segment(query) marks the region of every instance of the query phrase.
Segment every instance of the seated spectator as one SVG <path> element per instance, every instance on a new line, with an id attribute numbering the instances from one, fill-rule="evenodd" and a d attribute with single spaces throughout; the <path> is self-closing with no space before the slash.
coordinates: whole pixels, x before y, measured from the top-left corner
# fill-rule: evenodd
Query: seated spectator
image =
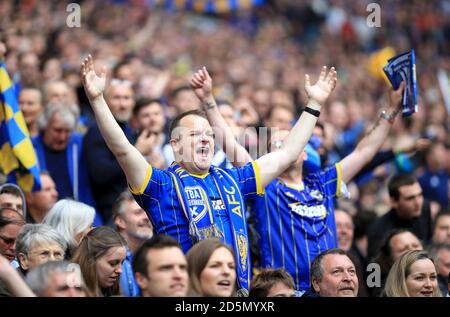
<path id="1" fill-rule="evenodd" d="M 52 227 L 62 235 L 68 246 L 65 259 L 69 259 L 85 235 L 92 229 L 95 215 L 96 215 L 94 208 L 86 204 L 69 199 L 62 199 L 57 202 L 50 210 L 42 222 Z"/>
<path id="2" fill-rule="evenodd" d="M 383 292 L 383 296 L 388 297 L 442 297 L 438 287 L 436 268 L 433 261 L 425 251 L 417 250 L 413 250 L 403 254 L 401 257 L 396 260 L 391 269 L 387 278 L 385 288 Z"/>
<path id="3" fill-rule="evenodd" d="M 151 238 L 153 234 L 153 228 L 147 214 L 137 203 L 129 191 L 127 190 L 121 194 L 113 206 L 113 219 L 117 230 L 127 242 L 127 256 L 123 263 L 122 273 L 120 277 L 120 283 L 122 292 L 124 296 L 139 296 L 139 288 L 134 277 L 132 267 L 133 255 L 138 249 L 144 241 Z"/>
<path id="4" fill-rule="evenodd" d="M 227 245 L 216 239 L 207 239 L 199 242 L 192 247 L 187 254 L 188 267 L 190 283 L 189 296 L 213 297 L 230 297 L 236 294 L 236 264 L 233 250 Z"/>
<path id="5" fill-rule="evenodd" d="M 428 252 L 431 258 L 433 258 L 436 267 L 439 289 L 443 295 L 447 294 L 447 290 L 449 281 L 448 282 L 448 277 L 450 273 L 450 244 L 441 243 L 439 244 L 433 244 L 428 248 Z"/>
<path id="6" fill-rule="evenodd" d="M 450 211 L 446 210 L 448 211 L 442 211 L 437 214 L 435 218 L 433 233 L 433 235 L 432 239 L 433 243 L 445 243 L 450 244 Z"/>
<path id="7" fill-rule="evenodd" d="M 249 297 L 253 298 L 264 297 L 296 297 L 294 282 L 290 274 L 283 269 L 273 269 L 269 268 L 267 269 L 263 269 L 259 274 L 254 277 L 250 287 L 249 293 Z"/>
<path id="8" fill-rule="evenodd" d="M 88 289 L 94 296 L 107 297 L 116 295 L 120 295 L 119 278 L 122 271 L 122 263 L 126 255 L 126 242 L 114 229 L 107 227 L 97 227 L 89 232 L 83 239 L 73 255 L 72 262 L 79 264 Z"/>
<path id="9" fill-rule="evenodd" d="M 184 297 L 187 295 L 189 279 L 187 269 L 187 261 L 177 241 L 173 237 L 162 235 L 157 235 L 146 241 L 142 244 L 135 254 L 133 261 L 133 269 L 137 283 L 141 291 L 142 297 Z"/>
<path id="10" fill-rule="evenodd" d="M 65 252 L 67 248 L 67 244 L 63 237 L 53 228 L 44 224 L 25 224 L 17 237 L 16 248 L 16 252 L 22 273 L 26 275 L 29 270 L 41 264 L 51 261 L 60 261 L 64 259 Z"/>
<path id="11" fill-rule="evenodd" d="M 51 261 L 40 265 L 34 268 L 28 273 L 25 281 L 33 292 L 39 297 L 86 297 L 89 293 L 83 278 L 78 264 L 67 262 L 69 261 Z"/>
<path id="12" fill-rule="evenodd" d="M 15 184 L 11 183 L 7 183 L 0 186 L 0 208 L 8 207 L 16 210 L 21 213 L 23 217 L 26 217 L 26 203 L 25 196 L 23 192 L 20 187 Z"/>
<path id="13" fill-rule="evenodd" d="M 373 287 L 371 290 L 372 296 L 379 296 L 384 286 L 388 274 L 394 262 L 403 254 L 408 251 L 415 250 L 423 250 L 422 244 L 416 236 L 410 231 L 403 229 L 396 229 L 390 232 L 389 232 L 381 246 L 377 255 L 373 258 L 371 262 L 378 263 L 381 269 L 381 283 L 380 287 Z"/>
<path id="14" fill-rule="evenodd" d="M 48 212 L 56 202 L 58 198 L 58 193 L 56 189 L 56 186 L 51 176 L 46 172 L 40 172 L 41 184 L 41 191 L 32 192 L 26 193 L 27 212 L 26 217 L 26 223 L 41 223 L 44 218 Z"/>
<path id="15" fill-rule="evenodd" d="M 358 289 L 359 284 L 355 266 L 346 253 L 346 252 L 340 249 L 330 249 L 318 255 L 311 264 L 311 287 L 313 291 L 322 297 L 357 297 Z"/>

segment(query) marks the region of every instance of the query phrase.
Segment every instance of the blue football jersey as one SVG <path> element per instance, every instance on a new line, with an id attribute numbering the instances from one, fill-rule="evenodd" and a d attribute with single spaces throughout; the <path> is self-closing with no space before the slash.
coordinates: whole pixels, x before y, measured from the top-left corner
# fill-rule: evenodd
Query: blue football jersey
<path id="1" fill-rule="evenodd" d="M 266 187 L 264 196 L 258 196 L 253 200 L 252 207 L 256 222 L 259 235 L 260 259 L 262 267 L 284 268 L 293 276 L 297 290 L 308 290 L 310 286 L 310 266 L 315 257 L 320 253 L 331 248 L 337 247 L 336 226 L 334 216 L 334 198 L 340 194 L 341 180 L 340 165 L 336 164 L 321 172 L 309 174 L 304 178 L 302 186 L 290 186 L 277 179 L 272 182 Z"/>
<path id="2" fill-rule="evenodd" d="M 146 176 L 146 180 L 139 190 L 130 189 L 137 202 L 147 213 L 154 227 L 155 233 L 169 235 L 173 237 L 178 241 L 184 252 L 187 252 L 192 246 L 192 242 L 189 235 L 189 221 L 182 209 L 177 194 L 175 185 L 169 172 L 165 170 L 159 170 L 150 166 Z M 222 241 L 233 247 L 233 239 L 230 218 L 226 210 L 217 188 L 211 175 L 208 173 L 203 175 L 199 175 L 191 174 L 196 184 L 204 190 L 212 202 L 212 206 L 214 221 L 217 225 L 221 233 Z M 224 169 L 237 183 L 245 201 L 263 193 L 257 162 L 255 161 L 240 168 Z"/>

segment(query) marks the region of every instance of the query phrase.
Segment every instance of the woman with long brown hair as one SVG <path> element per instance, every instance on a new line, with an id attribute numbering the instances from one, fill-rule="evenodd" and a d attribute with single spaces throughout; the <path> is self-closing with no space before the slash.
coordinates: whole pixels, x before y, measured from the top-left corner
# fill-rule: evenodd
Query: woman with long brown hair
<path id="1" fill-rule="evenodd" d="M 190 284 L 188 296 L 217 297 L 229 297 L 236 294 L 235 285 L 236 287 L 236 267 L 234 253 L 230 246 L 226 245 L 217 239 L 206 239 L 199 242 L 191 248 L 187 254 L 188 268 Z"/>
<path id="2" fill-rule="evenodd" d="M 122 269 L 122 263 L 126 256 L 126 242 L 116 231 L 108 227 L 97 227 L 91 231 L 85 236 L 76 250 L 71 261 L 79 264 L 87 286 L 90 292 L 96 296 L 109 296 L 120 295 L 119 279 Z"/>

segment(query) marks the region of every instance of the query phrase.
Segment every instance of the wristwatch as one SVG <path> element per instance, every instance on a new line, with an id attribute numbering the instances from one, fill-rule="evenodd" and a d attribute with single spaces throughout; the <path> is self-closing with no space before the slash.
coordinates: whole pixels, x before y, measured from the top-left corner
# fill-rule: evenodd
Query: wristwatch
<path id="1" fill-rule="evenodd" d="M 391 114 L 388 114 L 386 110 L 383 110 L 380 115 L 380 117 L 386 120 L 391 124 L 393 124 L 395 120 L 395 116 Z"/>

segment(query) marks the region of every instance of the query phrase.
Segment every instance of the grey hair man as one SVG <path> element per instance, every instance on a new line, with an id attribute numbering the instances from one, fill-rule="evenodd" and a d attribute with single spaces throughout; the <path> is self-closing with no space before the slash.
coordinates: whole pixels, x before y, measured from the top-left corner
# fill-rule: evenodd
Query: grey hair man
<path id="1" fill-rule="evenodd" d="M 147 214 L 137 203 L 132 195 L 129 191 L 123 191 L 113 206 L 113 220 L 118 232 L 125 238 L 131 251 L 135 253 L 142 243 L 153 236 L 153 228 Z"/>
<path id="2" fill-rule="evenodd" d="M 39 297 L 84 297 L 88 295 L 88 292 L 78 264 L 65 261 L 52 261 L 43 264 L 31 270 L 27 276 L 25 281 L 34 293 Z"/>
<path id="3" fill-rule="evenodd" d="M 43 112 L 38 119 L 38 126 L 41 131 L 43 131 L 43 141 L 46 146 L 55 151 L 59 151 L 65 149 L 68 143 L 70 135 L 76 128 L 77 126 L 79 114 L 79 110 L 76 104 L 66 105 L 55 103 L 48 103 Z"/>
<path id="4" fill-rule="evenodd" d="M 78 105 L 72 104 L 59 104 L 49 103 L 42 114 L 39 118 L 38 123 L 41 132 L 38 137 L 33 139 L 33 145 L 37 155 L 40 169 L 48 171 L 56 184 L 56 188 L 60 196 L 64 198 L 70 197 L 94 207 L 94 202 L 92 196 L 87 171 L 84 160 L 82 157 L 82 145 L 84 136 L 76 131 L 79 115 Z"/>
<path id="5" fill-rule="evenodd" d="M 121 289 L 124 295 L 129 296 L 138 296 L 140 292 L 134 274 L 132 267 L 133 257 L 142 244 L 153 236 L 153 227 L 146 212 L 139 206 L 129 191 L 123 191 L 113 205 L 113 220 L 117 230 L 126 241 L 128 245 L 127 250 L 127 255 L 123 263 L 123 269 L 120 278 Z"/>
<path id="6" fill-rule="evenodd" d="M 65 252 L 67 248 L 67 244 L 63 237 L 54 229 L 47 225 L 43 224 L 26 224 L 19 233 L 16 243 L 16 252 L 19 262 L 21 268 L 24 273 L 39 265 L 49 261 L 60 261 L 64 260 Z"/>
<path id="7" fill-rule="evenodd" d="M 313 291 L 322 297 L 356 297 L 358 292 L 358 279 L 355 266 L 352 261 L 348 256 L 346 252 L 341 249 L 336 248 L 334 249 L 330 249 L 318 255 L 311 264 L 311 278 L 311 287 Z"/>

